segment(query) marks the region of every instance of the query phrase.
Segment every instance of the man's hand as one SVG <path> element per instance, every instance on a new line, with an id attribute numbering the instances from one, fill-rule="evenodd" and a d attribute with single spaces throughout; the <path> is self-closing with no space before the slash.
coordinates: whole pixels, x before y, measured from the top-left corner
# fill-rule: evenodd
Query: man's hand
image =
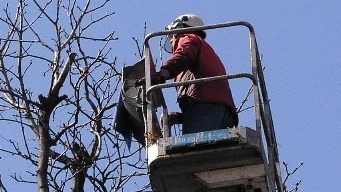
<path id="1" fill-rule="evenodd" d="M 153 85 L 165 83 L 165 79 L 162 75 L 161 77 L 161 72 L 158 72 L 152 75 L 151 76 L 151 84 Z M 144 86 L 146 83 L 146 78 L 144 77 L 140 79 L 138 79 L 135 83 L 135 87 L 142 86 Z"/>

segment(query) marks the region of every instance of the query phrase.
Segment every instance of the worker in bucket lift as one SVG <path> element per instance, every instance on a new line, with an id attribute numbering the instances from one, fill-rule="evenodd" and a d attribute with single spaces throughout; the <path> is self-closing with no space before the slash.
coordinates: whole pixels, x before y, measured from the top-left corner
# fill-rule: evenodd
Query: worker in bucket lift
<path id="1" fill-rule="evenodd" d="M 171 113 L 168 119 L 170 125 L 178 124 L 182 124 L 182 132 L 183 134 L 222 129 L 229 127 L 237 126 L 238 122 L 238 118 L 235 105 L 233 99 L 229 85 L 228 80 L 220 80 L 218 81 L 212 81 L 198 84 L 194 84 L 176 87 L 178 96 L 177 100 L 182 113 L 176 112 Z M 159 71 L 151 77 L 152 83 L 156 84 L 174 78 L 174 82 L 180 82 L 207 77 L 226 75 L 226 71 L 220 59 L 209 44 L 205 41 L 206 33 L 203 31 L 196 31 L 180 34 L 172 34 L 167 37 L 164 47 L 167 52 L 172 53 L 170 59 L 166 61 Z M 200 26 L 204 25 L 203 21 L 198 16 L 191 14 L 186 14 L 178 17 L 169 25 L 166 28 L 166 30 Z"/>

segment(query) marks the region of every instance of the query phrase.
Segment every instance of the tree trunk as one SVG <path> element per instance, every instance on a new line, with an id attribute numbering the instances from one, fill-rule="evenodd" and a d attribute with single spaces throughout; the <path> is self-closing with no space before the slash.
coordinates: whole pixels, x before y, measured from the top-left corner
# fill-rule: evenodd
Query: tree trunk
<path id="1" fill-rule="evenodd" d="M 48 129 L 44 124 L 42 125 L 40 125 L 39 132 L 39 139 L 40 149 L 39 158 L 37 175 L 39 190 L 39 192 L 47 192 L 49 191 L 47 173 L 48 168 L 49 150 L 50 149 L 49 142 L 49 134 Z"/>
<path id="2" fill-rule="evenodd" d="M 84 187 L 86 176 L 87 168 L 84 168 L 84 170 L 82 170 L 76 173 L 74 180 L 74 185 L 73 192 L 84 192 Z"/>
<path id="3" fill-rule="evenodd" d="M 72 168 L 72 173 L 75 175 L 74 182 L 73 192 L 84 192 L 84 186 L 88 168 L 91 164 L 92 162 L 90 157 L 86 149 L 78 144 L 77 143 L 73 143 L 73 150 L 75 154 L 75 161 L 76 161 Z"/>

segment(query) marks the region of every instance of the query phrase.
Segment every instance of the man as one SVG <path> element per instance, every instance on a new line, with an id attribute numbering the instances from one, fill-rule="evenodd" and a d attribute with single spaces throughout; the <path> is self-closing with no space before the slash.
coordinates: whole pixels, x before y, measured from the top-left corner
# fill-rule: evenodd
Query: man
<path id="1" fill-rule="evenodd" d="M 237 126 L 238 122 L 238 118 L 229 85 L 228 80 L 213 81 L 177 87 L 178 98 L 178 102 L 181 109 L 182 113 L 172 113 L 169 118 L 171 125 L 178 123 L 183 123 L 182 133 L 185 134 L 211 130 L 222 129 L 229 127 Z M 225 69 L 221 61 L 209 44 L 205 40 L 206 34 L 203 30 L 189 33 L 169 35 L 166 42 L 171 44 L 171 56 L 161 68 L 154 78 L 165 80 L 174 78 L 175 83 L 207 77 L 226 75 Z M 197 16 L 192 14 L 186 14 L 180 16 L 165 28 L 168 30 L 190 27 L 200 26 L 204 25 L 203 21 Z M 167 49 L 166 44 L 164 49 Z"/>

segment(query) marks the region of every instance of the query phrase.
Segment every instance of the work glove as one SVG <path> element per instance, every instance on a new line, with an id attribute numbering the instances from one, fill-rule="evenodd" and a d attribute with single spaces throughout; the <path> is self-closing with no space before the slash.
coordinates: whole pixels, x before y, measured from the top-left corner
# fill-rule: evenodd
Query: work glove
<path id="1" fill-rule="evenodd" d="M 176 124 L 182 124 L 183 120 L 182 119 L 182 113 L 178 112 L 171 112 L 168 116 L 168 122 L 169 126 L 172 126 Z M 161 117 L 161 124 L 163 124 L 163 117 Z"/>
<path id="2" fill-rule="evenodd" d="M 151 75 L 151 84 L 154 85 L 158 84 L 162 84 L 166 82 L 165 78 L 162 75 L 161 77 L 161 72 L 157 72 L 157 73 Z M 143 78 L 136 80 L 135 85 L 135 87 L 142 86 L 144 86 L 146 83 L 146 79 L 144 76 Z"/>

